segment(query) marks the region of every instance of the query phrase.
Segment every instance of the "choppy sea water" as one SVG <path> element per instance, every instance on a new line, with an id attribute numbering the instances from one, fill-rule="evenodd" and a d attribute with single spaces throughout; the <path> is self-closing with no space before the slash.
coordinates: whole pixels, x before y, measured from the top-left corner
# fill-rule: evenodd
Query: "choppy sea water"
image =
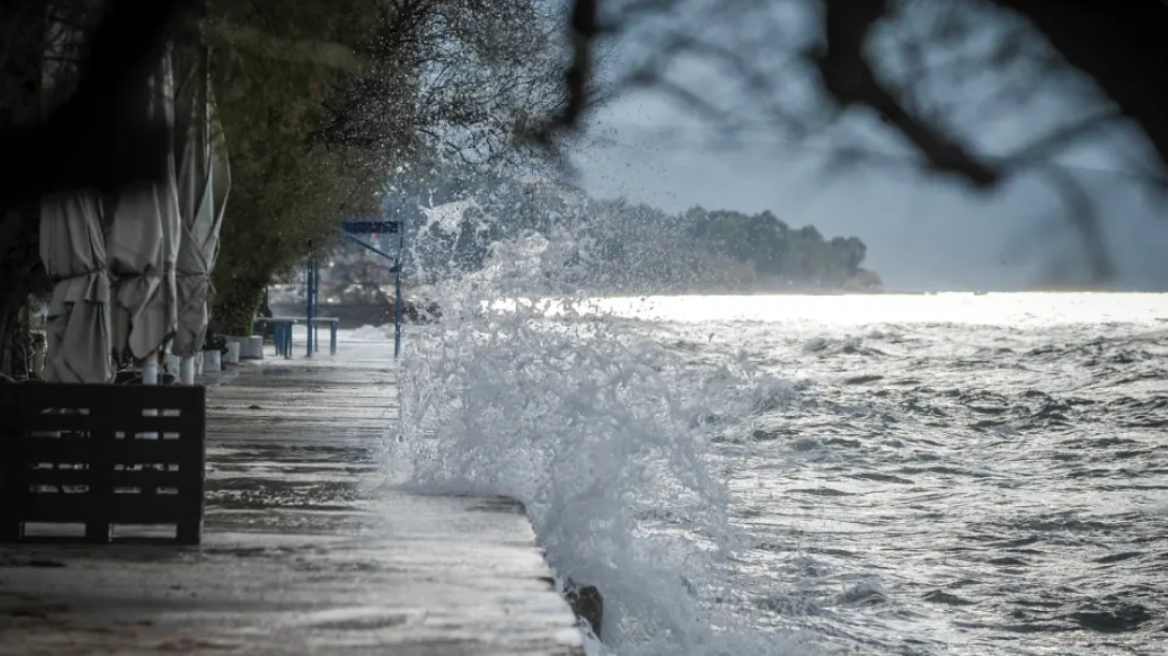
<path id="1" fill-rule="evenodd" d="M 689 297 L 600 300 L 586 304 L 542 304 L 453 316 L 440 326 L 411 329 L 402 368 L 403 422 L 388 458 L 411 485 L 513 495 L 525 502 L 552 565 L 562 577 L 598 584 L 607 604 L 602 637 L 610 652 L 625 654 L 896 654 L 901 655 L 1168 654 L 1168 294 L 944 294 L 927 296 Z"/>

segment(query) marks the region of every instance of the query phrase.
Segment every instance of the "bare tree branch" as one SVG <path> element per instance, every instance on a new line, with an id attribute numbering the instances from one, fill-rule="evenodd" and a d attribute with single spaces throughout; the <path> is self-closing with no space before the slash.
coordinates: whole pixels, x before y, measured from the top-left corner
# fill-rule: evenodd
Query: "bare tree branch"
<path id="1" fill-rule="evenodd" d="M 593 72 L 594 40 L 599 33 L 598 14 L 599 0 L 575 0 L 572 6 L 568 28 L 573 54 L 572 62 L 563 75 L 567 92 L 567 103 L 557 115 L 547 124 L 535 131 L 532 137 L 546 147 L 550 146 L 553 137 L 557 132 L 574 130 L 578 127 L 582 117 L 589 106 L 589 90 L 592 83 Z"/>
<path id="2" fill-rule="evenodd" d="M 1102 0 L 1081 0 L 1073 3 L 1055 2 L 1047 0 L 988 0 L 994 4 L 1024 16 L 1041 32 L 1070 65 L 1086 73 L 1113 102 L 1146 133 L 1163 163 L 1168 166 L 1168 99 L 1161 91 L 1164 81 L 1168 79 L 1168 59 L 1165 55 L 1165 41 L 1168 37 L 1168 3 L 1147 1 L 1125 3 L 1121 6 Z"/>
<path id="3" fill-rule="evenodd" d="M 943 134 L 940 128 L 928 124 L 911 112 L 878 80 L 866 55 L 865 48 L 871 28 L 888 12 L 889 0 L 822 0 L 825 14 L 826 48 L 814 56 L 825 90 L 844 106 L 857 105 L 866 106 L 877 112 L 883 120 L 895 127 L 926 159 L 931 167 L 939 171 L 958 175 L 978 187 L 988 187 L 997 181 L 1000 173 L 979 160 L 953 139 Z"/>
<path id="4" fill-rule="evenodd" d="M 1004 159 L 1016 168 L 1031 163 L 1047 161 L 1053 155 L 1071 145 L 1076 141 L 1109 126 L 1113 125 L 1117 119 L 1121 118 L 1121 114 L 1110 106 L 1059 127 L 1027 144 Z"/>

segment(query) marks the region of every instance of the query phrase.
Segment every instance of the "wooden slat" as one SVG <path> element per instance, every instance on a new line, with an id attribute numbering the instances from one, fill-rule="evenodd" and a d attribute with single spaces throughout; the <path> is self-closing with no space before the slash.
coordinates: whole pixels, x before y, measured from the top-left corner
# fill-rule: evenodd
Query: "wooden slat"
<path id="1" fill-rule="evenodd" d="M 115 464 L 165 463 L 192 464 L 197 460 L 201 469 L 203 446 L 201 441 L 182 439 L 176 440 L 120 439 L 110 441 L 110 455 Z"/>
<path id="2" fill-rule="evenodd" d="M 53 485 L 74 486 L 89 485 L 93 479 L 92 471 L 85 469 L 41 469 L 27 469 L 9 474 L 14 474 L 28 485 Z"/>
<path id="3" fill-rule="evenodd" d="M 94 450 L 97 446 L 96 441 L 91 439 L 61 438 L 10 438 L 5 440 L 2 446 L 5 452 L 5 459 L 12 462 L 31 463 L 88 463 L 92 461 Z"/>
<path id="4" fill-rule="evenodd" d="M 125 487 L 164 488 L 176 488 L 183 490 L 191 485 L 191 476 L 185 471 L 160 471 L 152 469 L 144 469 L 142 470 L 115 470 L 110 477 L 112 485 L 116 488 Z"/>
<path id="5" fill-rule="evenodd" d="M 9 518 L 25 522 L 85 523 L 91 519 L 92 499 L 88 493 L 78 494 L 55 493 L 53 494 L 27 494 L 20 498 L 22 502 L 19 508 L 10 509 Z"/>
<path id="6" fill-rule="evenodd" d="M 5 445 L 5 458 L 28 463 L 91 463 L 99 451 L 109 455 L 114 464 L 151 464 L 174 463 L 201 457 L 202 445 L 200 441 L 192 439 L 165 439 L 159 440 L 137 439 L 112 439 L 103 444 L 97 439 L 66 439 L 38 438 L 37 439 L 11 440 Z"/>
<path id="7" fill-rule="evenodd" d="M 111 509 L 111 521 L 115 523 L 138 524 L 165 523 L 188 521 L 201 517 L 201 498 L 195 498 L 190 495 L 164 495 L 118 494 L 113 497 Z"/>
<path id="8" fill-rule="evenodd" d="M 192 432 L 191 422 L 184 416 L 137 416 L 129 413 L 125 414 L 105 415 L 83 414 L 27 414 L 6 419 L 12 422 L 8 430 L 12 432 L 37 432 L 109 430 L 128 433 L 165 432 L 181 434 Z"/>
<path id="9" fill-rule="evenodd" d="M 173 495 L 113 494 L 105 507 L 105 516 L 108 523 L 145 524 L 173 523 L 192 520 L 197 507 L 191 499 Z M 31 495 L 19 518 L 21 522 L 48 523 L 86 523 L 92 521 L 91 510 L 86 494 L 47 493 Z"/>
<path id="10" fill-rule="evenodd" d="M 120 410 L 163 408 L 202 414 L 205 403 L 205 390 L 200 386 L 124 386 L 105 384 L 27 383 L 11 386 L 0 400 L 6 406 L 11 405 L 24 414 L 34 414 L 46 409 L 59 408 L 103 408 L 115 406 Z"/>

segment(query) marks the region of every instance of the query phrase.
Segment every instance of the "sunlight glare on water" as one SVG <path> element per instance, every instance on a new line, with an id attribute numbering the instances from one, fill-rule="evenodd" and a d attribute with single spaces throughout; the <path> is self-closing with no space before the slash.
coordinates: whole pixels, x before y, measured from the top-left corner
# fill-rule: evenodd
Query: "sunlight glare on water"
<path id="1" fill-rule="evenodd" d="M 901 324 L 942 323 L 986 325 L 1092 323 L 1146 321 L 1167 316 L 1165 294 L 1053 293 L 998 293 L 980 294 L 955 292 L 935 294 L 894 294 L 846 295 L 846 303 L 837 295 L 670 296 L 658 296 L 590 299 L 587 304 L 571 303 L 574 312 L 608 314 L 649 321 L 696 323 L 711 321 L 732 322 L 744 321 L 773 323 L 808 322 L 824 325 L 853 326 L 893 323 Z M 566 304 L 554 299 L 525 302 L 538 303 L 548 317 L 563 316 Z M 490 304 L 493 309 L 513 311 L 517 305 L 515 301 L 497 301 Z"/>

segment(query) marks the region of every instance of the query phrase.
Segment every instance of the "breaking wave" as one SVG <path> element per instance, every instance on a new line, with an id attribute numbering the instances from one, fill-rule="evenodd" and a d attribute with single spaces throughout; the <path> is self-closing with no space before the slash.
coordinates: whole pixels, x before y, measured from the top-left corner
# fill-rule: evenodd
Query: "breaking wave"
<path id="1" fill-rule="evenodd" d="M 557 578 L 596 586 L 604 597 L 603 646 L 592 642 L 591 652 L 630 654 L 811 654 L 795 639 L 761 632 L 720 607 L 735 594 L 723 572 L 739 544 L 727 515 L 730 493 L 710 451 L 731 420 L 752 415 L 760 405 L 790 391 L 786 383 L 733 358 L 696 362 L 650 338 L 645 325 L 616 317 L 583 294 L 573 293 L 560 284 L 574 253 L 570 239 L 556 242 L 535 235 L 495 245 L 486 266 L 479 273 L 435 286 L 444 314 L 440 324 L 412 328 L 400 369 L 402 418 L 398 437 L 390 442 L 388 458 L 412 486 L 430 490 L 510 496 L 523 502 Z"/>

